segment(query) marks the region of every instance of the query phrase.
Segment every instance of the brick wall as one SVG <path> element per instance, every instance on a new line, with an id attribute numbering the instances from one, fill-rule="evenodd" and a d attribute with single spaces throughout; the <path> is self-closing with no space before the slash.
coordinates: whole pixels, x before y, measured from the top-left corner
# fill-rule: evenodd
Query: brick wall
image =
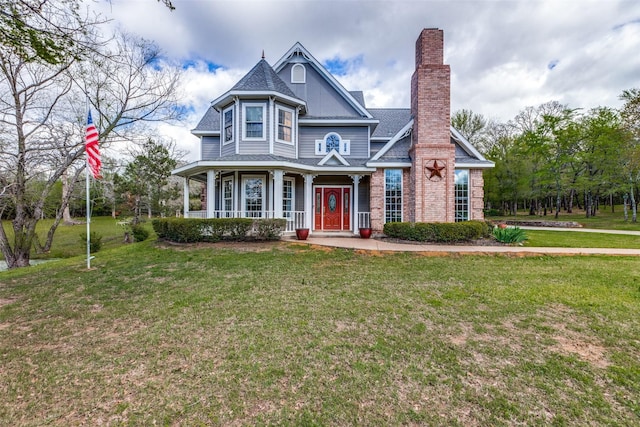
<path id="1" fill-rule="evenodd" d="M 469 218 L 471 220 L 484 220 L 484 188 L 483 169 L 471 169 L 469 172 L 470 185 Z"/>
<path id="2" fill-rule="evenodd" d="M 454 187 L 455 147 L 450 142 L 450 66 L 443 64 L 444 35 L 442 30 L 434 29 L 424 29 L 416 43 L 416 69 L 412 77 L 411 88 L 411 105 L 414 122 L 410 155 L 412 162 L 410 182 L 414 192 L 409 208 L 410 215 L 417 222 L 454 222 Z M 429 179 L 428 165 L 432 165 L 435 160 L 445 167 L 442 178 Z"/>

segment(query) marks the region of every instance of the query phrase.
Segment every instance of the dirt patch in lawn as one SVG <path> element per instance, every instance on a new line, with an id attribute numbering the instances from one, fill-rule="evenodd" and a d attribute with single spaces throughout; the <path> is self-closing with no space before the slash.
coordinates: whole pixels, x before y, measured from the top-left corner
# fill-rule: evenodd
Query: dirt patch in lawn
<path id="1" fill-rule="evenodd" d="M 158 241 L 157 246 L 161 248 L 185 251 L 204 249 L 223 249 L 241 252 L 265 252 L 277 249 L 283 250 L 288 248 L 289 244 L 287 242 L 279 241 L 245 241 L 237 242 L 223 241 L 212 243 L 205 242 L 189 243 L 179 243 L 167 241 Z"/>

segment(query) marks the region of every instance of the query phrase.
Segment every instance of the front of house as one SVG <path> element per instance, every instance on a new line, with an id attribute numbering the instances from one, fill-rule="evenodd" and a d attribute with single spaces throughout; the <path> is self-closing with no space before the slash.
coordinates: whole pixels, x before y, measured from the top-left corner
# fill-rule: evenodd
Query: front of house
<path id="1" fill-rule="evenodd" d="M 202 119 L 192 133 L 200 139 L 200 160 L 174 170 L 172 174 L 184 177 L 184 217 L 201 218 L 242 217 L 288 218 L 287 231 L 307 227 L 311 233 L 359 233 L 359 228 L 368 227 L 379 232 L 387 221 L 450 222 L 483 218 L 483 169 L 494 166 L 450 125 L 450 68 L 443 63 L 443 32 L 436 29 L 424 29 L 416 43 L 416 68 L 411 81 L 411 109 L 366 108 L 362 92 L 349 92 L 298 42 L 272 67 L 264 58 L 230 90 L 214 100 Z M 189 211 L 189 185 L 193 180 L 204 184 L 202 210 Z"/>

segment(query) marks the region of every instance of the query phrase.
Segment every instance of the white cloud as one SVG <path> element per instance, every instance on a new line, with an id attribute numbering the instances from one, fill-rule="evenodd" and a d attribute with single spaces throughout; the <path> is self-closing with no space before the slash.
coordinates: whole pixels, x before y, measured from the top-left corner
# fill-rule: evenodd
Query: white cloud
<path id="1" fill-rule="evenodd" d="M 445 62 L 452 66 L 452 110 L 467 108 L 491 118 L 507 121 L 527 106 L 557 100 L 575 108 L 589 108 L 599 105 L 618 106 L 621 90 L 640 86 L 640 57 L 637 53 L 640 36 L 640 2 L 633 0 L 534 0 L 376 1 L 372 0 L 312 1 L 275 0 L 269 1 L 220 1 L 192 0 L 175 2 L 176 10 L 172 12 L 153 0 L 113 0 L 97 4 L 114 22 L 159 44 L 169 57 L 178 62 L 195 58 L 222 66 L 211 73 L 204 61 L 186 70 L 183 88 L 185 104 L 194 109 L 180 131 L 163 127 L 163 131 L 178 139 L 181 146 L 195 147 L 197 140 L 188 133 L 204 113 L 210 101 L 228 89 L 259 60 L 263 49 L 269 62 L 273 64 L 298 40 L 321 62 L 333 58 L 346 59 L 360 57 L 361 61 L 338 80 L 349 90 L 363 90 L 368 107 L 409 107 L 410 78 L 414 67 L 414 44 L 422 28 L 437 27 L 445 31 Z M 558 61 L 552 70 L 547 66 L 553 61 Z"/>

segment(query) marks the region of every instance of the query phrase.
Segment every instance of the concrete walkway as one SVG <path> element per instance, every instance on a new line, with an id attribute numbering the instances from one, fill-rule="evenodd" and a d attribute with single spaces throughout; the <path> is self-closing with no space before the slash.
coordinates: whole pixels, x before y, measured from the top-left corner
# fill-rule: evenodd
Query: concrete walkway
<path id="1" fill-rule="evenodd" d="M 522 255 L 611 255 L 640 256 L 640 249 L 612 248 L 577 248 L 543 247 L 503 246 L 442 245 L 411 243 L 396 243 L 387 241 L 383 239 L 362 239 L 358 237 L 332 237 L 324 235 L 320 237 L 311 236 L 307 240 L 297 241 L 294 236 L 290 240 L 305 244 L 370 251 L 393 252 L 418 252 L 436 255 L 461 254 L 499 254 Z M 558 231 L 585 232 L 636 235 L 640 236 L 640 231 L 604 230 L 577 228 L 554 228 L 532 227 L 520 227 L 524 229 Z"/>

